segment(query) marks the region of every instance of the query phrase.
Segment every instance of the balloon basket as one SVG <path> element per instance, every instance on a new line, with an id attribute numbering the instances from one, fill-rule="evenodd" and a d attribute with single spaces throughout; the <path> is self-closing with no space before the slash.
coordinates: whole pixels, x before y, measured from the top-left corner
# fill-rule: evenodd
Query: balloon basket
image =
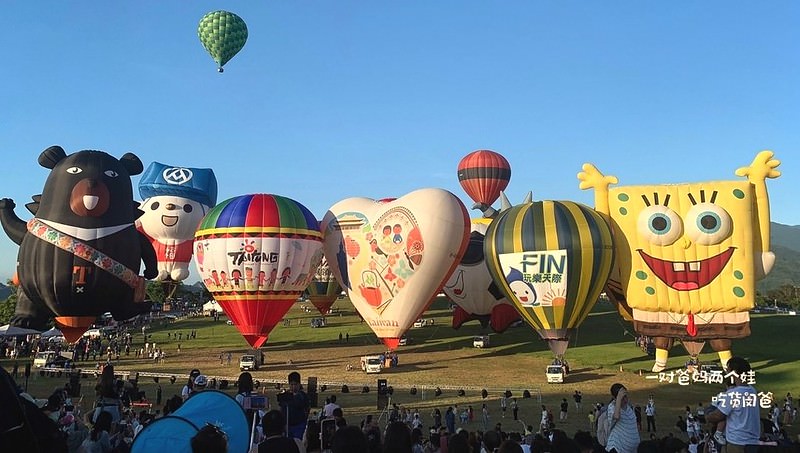
<path id="1" fill-rule="evenodd" d="M 91 316 L 60 316 L 55 318 L 55 321 L 65 338 L 69 343 L 76 343 L 95 321 L 97 317 Z"/>

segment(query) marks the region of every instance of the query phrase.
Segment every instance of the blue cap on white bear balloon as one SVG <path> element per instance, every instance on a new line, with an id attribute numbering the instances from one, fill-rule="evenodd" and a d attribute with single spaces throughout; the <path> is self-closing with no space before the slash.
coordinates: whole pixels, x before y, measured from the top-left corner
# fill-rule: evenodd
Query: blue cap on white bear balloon
<path id="1" fill-rule="evenodd" d="M 161 196 L 168 195 L 182 197 L 196 201 L 209 207 L 213 207 L 216 203 L 217 195 L 217 182 L 213 169 L 171 166 L 156 162 L 152 162 L 143 173 L 139 183 L 139 192 L 141 197 L 145 199 L 155 196 Z"/>

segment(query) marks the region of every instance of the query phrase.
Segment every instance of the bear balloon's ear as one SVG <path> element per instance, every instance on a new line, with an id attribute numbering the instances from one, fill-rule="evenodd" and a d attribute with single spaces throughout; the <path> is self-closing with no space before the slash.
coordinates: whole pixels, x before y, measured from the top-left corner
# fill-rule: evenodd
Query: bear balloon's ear
<path id="1" fill-rule="evenodd" d="M 40 155 L 38 159 L 38 163 L 43 167 L 49 169 L 53 169 L 57 163 L 66 157 L 66 153 L 62 147 L 55 145 L 49 147 L 43 151 Z"/>
<path id="2" fill-rule="evenodd" d="M 137 219 L 146 213 L 144 211 L 140 209 L 140 203 L 134 200 L 133 204 L 134 210 L 134 218 Z"/>
<path id="3" fill-rule="evenodd" d="M 131 176 L 139 174 L 143 172 L 144 167 L 141 161 L 135 154 L 131 153 L 125 153 L 120 160 L 121 163 Z"/>
<path id="4" fill-rule="evenodd" d="M 34 195 L 32 198 L 33 201 L 25 205 L 28 210 L 35 216 L 38 211 L 38 209 L 40 205 L 42 194 L 37 194 L 39 195 Z"/>

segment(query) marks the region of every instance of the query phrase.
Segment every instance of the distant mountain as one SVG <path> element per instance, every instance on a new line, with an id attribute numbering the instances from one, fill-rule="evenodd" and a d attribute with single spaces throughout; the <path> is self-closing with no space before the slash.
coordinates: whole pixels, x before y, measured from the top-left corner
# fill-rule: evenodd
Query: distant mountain
<path id="1" fill-rule="evenodd" d="M 4 301 L 5 300 L 12 294 L 13 290 L 13 288 L 4 284 L 0 283 L 0 301 Z"/>
<path id="2" fill-rule="evenodd" d="M 189 285 L 184 285 L 185 290 L 196 294 L 201 293 L 206 289 L 203 283 L 199 281 L 198 281 L 193 284 Z"/>
<path id="3" fill-rule="evenodd" d="M 789 226 L 771 222 L 771 249 L 776 255 L 776 264 L 768 276 L 762 281 L 758 283 L 758 290 L 762 292 L 788 284 L 800 286 L 800 226 Z"/>
<path id="4" fill-rule="evenodd" d="M 800 225 L 790 226 L 772 222 L 771 225 L 771 236 L 772 244 L 782 246 L 795 251 L 800 252 Z"/>

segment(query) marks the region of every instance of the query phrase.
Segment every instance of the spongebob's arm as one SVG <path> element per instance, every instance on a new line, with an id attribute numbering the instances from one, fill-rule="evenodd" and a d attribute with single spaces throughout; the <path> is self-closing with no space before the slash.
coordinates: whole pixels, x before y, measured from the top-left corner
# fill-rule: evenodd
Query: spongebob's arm
<path id="1" fill-rule="evenodd" d="M 774 179 L 782 174 L 775 168 L 780 165 L 780 161 L 773 158 L 774 152 L 765 150 L 758 153 L 749 167 L 742 167 L 736 170 L 736 175 L 746 177 L 755 189 L 756 213 L 762 251 L 761 263 L 756 262 L 756 279 L 762 278 L 770 272 L 775 260 L 775 256 L 770 250 L 770 212 L 768 194 L 766 184 L 766 178 Z"/>
<path id="2" fill-rule="evenodd" d="M 595 191 L 595 210 L 606 215 L 610 215 L 609 200 L 609 193 L 608 189 L 610 184 L 618 184 L 618 179 L 614 176 L 604 176 L 593 164 L 585 163 L 582 167 L 582 171 L 578 173 L 577 177 L 581 181 L 579 187 L 583 190 L 593 188 Z"/>

